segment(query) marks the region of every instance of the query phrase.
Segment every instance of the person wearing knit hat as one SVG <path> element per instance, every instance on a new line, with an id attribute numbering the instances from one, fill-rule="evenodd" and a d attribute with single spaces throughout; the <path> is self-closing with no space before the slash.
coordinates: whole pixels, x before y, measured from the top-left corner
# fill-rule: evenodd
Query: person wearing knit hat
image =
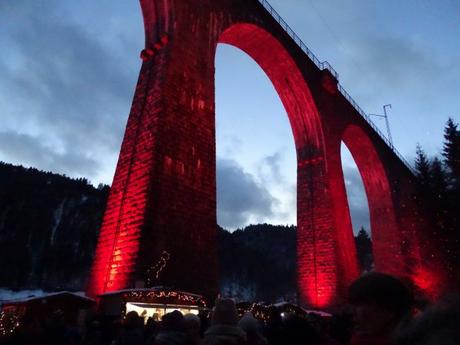
<path id="1" fill-rule="evenodd" d="M 256 345 L 266 345 L 268 344 L 267 340 L 263 336 L 260 331 L 260 325 L 258 320 L 253 317 L 252 313 L 248 312 L 241 319 L 238 324 L 241 329 L 246 332 L 247 340 L 247 344 Z"/>
<path id="2" fill-rule="evenodd" d="M 237 326 L 238 320 L 238 316 L 236 306 L 234 301 L 230 299 L 218 299 L 213 310 L 211 327 L 205 332 L 202 345 L 242 345 L 246 343 L 246 334 L 241 328 Z"/>

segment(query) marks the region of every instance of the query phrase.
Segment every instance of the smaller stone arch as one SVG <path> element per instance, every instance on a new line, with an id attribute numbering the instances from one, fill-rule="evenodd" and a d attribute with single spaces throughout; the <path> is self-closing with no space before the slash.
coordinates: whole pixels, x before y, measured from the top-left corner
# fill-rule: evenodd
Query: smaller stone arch
<path id="1" fill-rule="evenodd" d="M 403 240 L 401 237 L 397 222 L 395 206 L 392 199 L 392 191 L 391 184 L 381 158 L 373 143 L 363 130 L 356 125 L 349 125 L 343 133 L 342 140 L 349 150 L 357 166 L 363 182 L 367 197 L 370 216 L 371 230 L 372 237 L 375 268 L 378 271 L 394 274 L 398 276 L 405 276 L 401 269 L 401 244 Z"/>

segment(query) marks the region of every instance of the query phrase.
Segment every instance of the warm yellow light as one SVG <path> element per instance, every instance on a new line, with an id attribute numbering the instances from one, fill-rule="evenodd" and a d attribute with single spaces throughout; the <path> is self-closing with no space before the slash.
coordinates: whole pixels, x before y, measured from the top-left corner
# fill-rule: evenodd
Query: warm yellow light
<path id="1" fill-rule="evenodd" d="M 176 310 L 182 313 L 183 315 L 188 314 L 193 314 L 198 315 L 199 311 L 198 306 L 167 305 L 162 304 L 142 303 L 126 302 L 126 314 L 134 310 L 139 316 L 143 318 L 145 323 L 149 317 L 153 318 L 156 321 L 161 321 L 161 318 L 166 314 L 172 312 Z"/>

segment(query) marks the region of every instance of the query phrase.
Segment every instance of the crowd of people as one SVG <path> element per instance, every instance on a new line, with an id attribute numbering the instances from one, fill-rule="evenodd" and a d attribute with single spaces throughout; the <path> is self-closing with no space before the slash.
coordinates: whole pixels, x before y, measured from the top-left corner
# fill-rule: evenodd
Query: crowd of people
<path id="1" fill-rule="evenodd" d="M 182 315 L 178 310 L 164 315 L 160 323 L 148 318 L 147 322 L 135 312 L 129 312 L 122 321 L 108 322 L 99 316 L 88 319 L 84 330 L 73 328 L 65 324 L 62 314 L 54 313 L 45 323 L 30 315 L 23 318 L 21 325 L 11 337 L 5 338 L 1 344 L 24 345 L 44 344 L 49 345 L 282 345 L 439 345 L 460 344 L 460 298 L 452 296 L 441 299 L 424 310 L 415 311 L 411 291 L 395 277 L 379 273 L 372 273 L 362 276 L 349 287 L 349 313 L 345 312 L 332 317 L 324 318 L 317 315 L 303 316 L 292 314 L 281 314 L 274 308 L 265 320 L 258 320 L 249 312 L 240 317 L 233 299 L 217 299 L 210 318 L 192 314 Z"/>

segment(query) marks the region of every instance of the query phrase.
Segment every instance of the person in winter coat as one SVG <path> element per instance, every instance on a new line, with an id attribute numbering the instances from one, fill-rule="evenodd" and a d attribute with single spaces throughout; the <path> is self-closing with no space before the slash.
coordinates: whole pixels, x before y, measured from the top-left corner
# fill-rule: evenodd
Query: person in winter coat
<path id="1" fill-rule="evenodd" d="M 202 345 L 244 345 L 246 342 L 246 334 L 241 328 L 237 326 L 238 320 L 238 316 L 236 306 L 234 301 L 230 299 L 217 299 L 212 315 L 211 326 L 205 333 Z"/>
<path id="2" fill-rule="evenodd" d="M 256 345 L 267 345 L 268 343 L 265 337 L 261 334 L 260 329 L 259 321 L 255 319 L 251 313 L 246 313 L 239 322 L 238 325 L 246 334 L 247 338 L 247 344 Z"/>
<path id="3" fill-rule="evenodd" d="M 187 345 L 200 345 L 201 341 L 202 341 L 201 332 L 201 322 L 200 318 L 196 315 L 192 314 L 188 314 L 184 316 L 185 330 L 186 335 L 187 339 Z"/>
<path id="4" fill-rule="evenodd" d="M 162 318 L 162 328 L 156 337 L 153 344 L 156 345 L 186 345 L 186 339 L 184 318 L 181 312 L 176 310 L 170 313 L 165 314 Z"/>
<path id="5" fill-rule="evenodd" d="M 449 295 L 443 297 L 435 304 L 416 317 L 409 323 L 400 328 L 396 333 L 395 344 L 400 345 L 456 345 L 460 344 L 460 295 Z"/>
<path id="6" fill-rule="evenodd" d="M 126 318 L 123 322 L 122 328 L 118 337 L 113 344 L 117 345 L 143 345 L 144 340 L 143 333 L 143 321 L 134 310 L 126 314 Z"/>
<path id="7" fill-rule="evenodd" d="M 400 281 L 396 277 L 381 273 L 373 272 L 364 275 L 353 282 L 349 288 L 349 301 L 354 309 L 354 319 L 357 325 L 356 331 L 353 335 L 351 341 L 351 345 L 388 345 L 392 344 L 393 331 L 405 320 L 409 319 L 413 300 L 412 292 Z"/>

